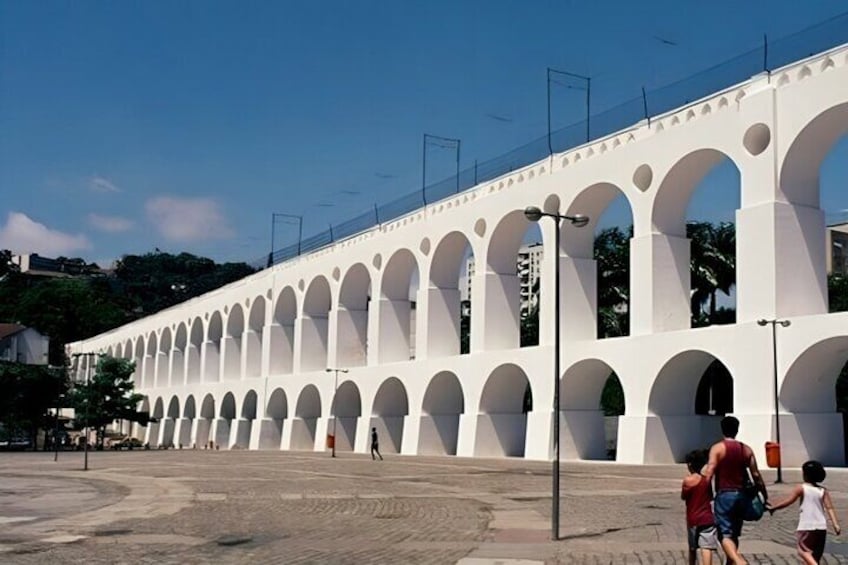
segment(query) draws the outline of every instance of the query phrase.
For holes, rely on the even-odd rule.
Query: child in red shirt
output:
[[[700,551],[702,565],[708,565],[712,563],[712,557],[718,546],[715,523],[711,504],[713,497],[712,487],[709,481],[701,475],[701,471],[708,461],[708,450],[694,450],[686,455],[686,462],[689,472],[682,482],[681,498],[686,502],[686,513],[689,553],[689,565],[697,565],[697,555]]]

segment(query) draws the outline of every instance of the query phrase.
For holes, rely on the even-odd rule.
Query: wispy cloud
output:
[[[91,243],[86,236],[79,234],[68,234],[48,227],[31,219],[25,214],[17,212],[10,212],[7,217],[6,224],[0,228],[0,249],[9,249],[17,253],[37,253],[48,256],[65,255],[74,252],[91,248]]]
[[[88,185],[91,191],[105,193],[107,192],[112,193],[122,192],[122,190],[110,180],[96,174],[88,179]]]
[[[89,213],[87,217],[88,223],[96,230],[109,233],[118,233],[130,230],[134,225],[133,221],[126,218],[114,216],[105,216],[93,213]]]
[[[169,196],[160,196],[148,200],[145,207],[148,218],[162,236],[171,241],[184,242],[214,239],[228,239],[234,236],[234,232],[222,211],[218,202],[211,198],[181,198]]]

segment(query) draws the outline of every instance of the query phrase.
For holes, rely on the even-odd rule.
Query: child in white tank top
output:
[[[824,552],[827,530],[827,518],[829,517],[835,533],[839,536],[841,529],[829,493],[825,488],[819,485],[826,477],[826,473],[822,465],[817,461],[808,461],[802,465],[802,471],[804,483],[795,486],[787,498],[773,505],[767,505],[770,512],[787,507],[800,498],[800,514],[796,535],[799,555],[804,563],[812,565],[819,563]]]

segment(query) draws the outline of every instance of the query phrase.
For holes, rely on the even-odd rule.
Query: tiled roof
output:
[[[0,323],[0,339],[3,339],[7,337],[15,334],[27,329],[26,327],[18,324],[10,323]]]

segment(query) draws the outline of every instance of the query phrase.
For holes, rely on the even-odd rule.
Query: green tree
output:
[[[176,255],[158,251],[142,255],[126,255],[116,265],[115,275],[123,294],[127,299],[136,315],[145,316],[241,279],[255,272],[255,269],[244,263],[231,263],[217,264],[210,259],[186,253]]]
[[[600,407],[603,411],[605,416],[619,416],[625,414],[625,400],[622,386],[616,374],[613,371],[607,379],[601,394]]]
[[[687,236],[691,242],[690,263],[692,296],[691,307],[693,326],[700,326],[718,323],[717,292],[729,294],[735,283],[735,225],[726,221],[716,224],[708,222],[688,222],[687,227]]]
[[[56,422],[47,415],[48,409],[55,409],[60,401],[60,395],[66,394],[68,388],[67,371],[63,368],[56,368],[40,365],[32,365],[10,362],[0,362],[0,425],[0,438],[5,439],[26,435],[35,446],[38,430],[45,428],[51,422]]]
[[[848,311],[848,278],[838,273],[834,273],[828,276],[828,290],[829,312],[839,312]]]
[[[102,447],[105,434],[105,428],[114,421],[123,420],[140,423],[146,425],[150,419],[146,413],[138,412],[137,407],[143,398],[142,394],[134,393],[134,384],[131,379],[135,366],[134,362],[104,355],[98,361],[94,375],[87,384],[80,384],[75,387],[72,397],[72,404],[75,409],[77,428],[88,426],[95,429],[97,433],[97,445]]]

